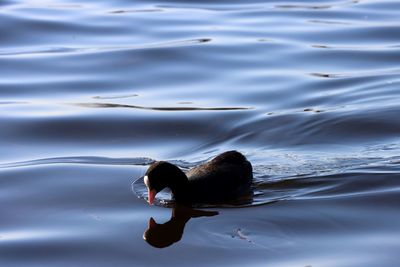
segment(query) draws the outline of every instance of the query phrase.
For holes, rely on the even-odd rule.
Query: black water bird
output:
[[[251,163],[240,153],[236,151],[227,151],[217,156],[210,161],[189,170],[186,174],[178,167],[166,161],[159,161],[152,164],[147,171],[144,180],[148,190],[148,203],[153,204],[156,194],[165,188],[169,188],[176,203],[181,204],[204,203],[220,203],[226,201],[234,200],[244,195],[249,192],[253,176]]]

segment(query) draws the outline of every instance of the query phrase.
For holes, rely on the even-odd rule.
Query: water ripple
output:
[[[34,50],[30,48],[7,49],[7,50],[0,51],[0,57],[12,57],[27,56],[54,55],[73,54],[77,53],[79,54],[92,53],[103,52],[122,51],[137,50],[157,48],[175,47],[192,45],[204,43],[211,42],[212,38],[198,38],[200,39],[195,39],[175,41],[171,41],[160,43],[138,45],[126,46],[106,46],[84,47],[53,47],[49,48],[45,47],[44,48],[40,47]]]
[[[28,167],[40,165],[59,164],[79,164],[102,165],[130,165],[143,166],[151,164],[154,160],[147,158],[114,158],[102,157],[88,156],[86,157],[82,156],[77,157],[63,157],[47,158],[32,160],[17,162],[5,163],[1,163],[0,166],[1,169],[17,168],[22,167]]]
[[[150,9],[138,9],[120,10],[115,10],[108,12],[111,14],[118,14],[135,13],[142,13],[163,12],[164,10],[165,9],[157,8],[152,8]]]
[[[311,76],[313,76],[321,78],[344,78],[365,77],[372,77],[387,76],[391,75],[396,76],[400,74],[400,69],[395,68],[397,69],[385,69],[366,71],[354,71],[343,73],[310,73]]]
[[[293,9],[297,10],[306,9],[319,10],[330,9],[342,6],[357,4],[361,1],[359,0],[352,0],[350,1],[337,1],[336,3],[328,4],[319,4],[321,5],[313,4],[306,5],[294,4],[276,5],[275,8],[282,9]]]
[[[147,107],[135,105],[120,104],[106,103],[76,103],[78,104],[73,104],[81,107],[96,108],[124,108],[141,109],[146,110],[167,111],[205,111],[209,110],[218,111],[241,110],[246,110],[253,109],[250,107]]]

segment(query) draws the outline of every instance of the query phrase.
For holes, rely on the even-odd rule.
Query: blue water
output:
[[[321,1],[226,0],[208,1],[133,1],[123,0],[101,1],[22,1],[6,0],[0,2],[0,250],[0,266],[352,266],[398,266],[400,243],[399,209],[400,197],[400,1],[383,0]],[[157,206],[148,206],[140,178],[153,160],[168,160],[185,169],[205,161],[222,152],[231,149],[239,150],[252,162],[254,169],[253,198],[239,205],[217,206],[195,211],[178,210],[162,204],[170,195],[161,193]]]

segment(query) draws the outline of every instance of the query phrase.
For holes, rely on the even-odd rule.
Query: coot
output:
[[[186,174],[176,166],[168,162],[164,161],[156,162],[151,165],[144,176],[144,181],[148,190],[148,203],[153,204],[156,194],[167,187],[171,189],[173,199],[179,204],[202,203],[219,203],[225,201],[233,200],[249,192],[253,176],[251,163],[240,153],[236,151],[228,151],[219,155],[207,163],[200,165],[189,170]]]

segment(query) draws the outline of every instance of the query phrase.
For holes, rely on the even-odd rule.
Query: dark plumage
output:
[[[209,203],[233,200],[249,192],[253,176],[251,163],[240,153],[236,151],[229,151],[223,153],[206,163],[190,169],[186,174],[176,166],[170,163],[163,161],[156,162],[151,165],[147,171],[144,180],[149,192],[149,203],[152,204],[157,193],[166,187],[171,189],[173,197],[177,203]]]

